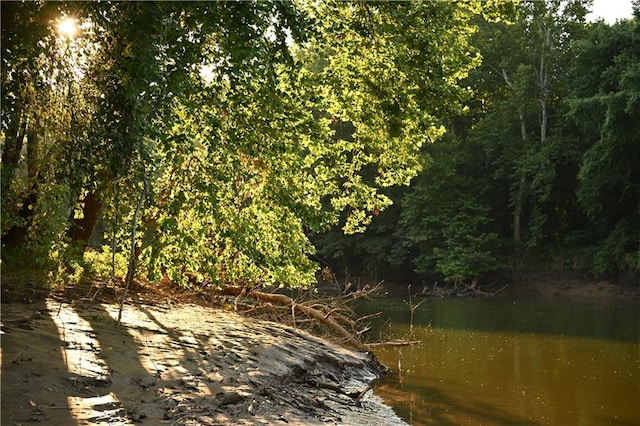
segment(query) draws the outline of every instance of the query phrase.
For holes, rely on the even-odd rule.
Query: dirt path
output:
[[[302,424],[399,425],[404,423],[370,391],[362,392],[380,373],[379,367],[369,355],[350,351],[293,328],[275,323],[243,317],[228,311],[189,304],[129,307],[125,309],[122,326],[116,325],[117,306],[109,304],[70,305],[49,299],[38,304],[2,304],[2,425],[23,425],[35,423],[62,425],[107,424],[235,425],[240,424]]]

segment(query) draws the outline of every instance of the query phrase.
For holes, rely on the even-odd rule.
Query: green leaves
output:
[[[417,272],[423,274],[440,273],[447,281],[462,282],[484,273],[495,271],[501,266],[495,252],[499,245],[498,236],[492,228],[491,220],[489,216],[490,208],[487,198],[489,186],[486,171],[474,164],[479,158],[477,149],[472,141],[448,137],[427,148],[434,161],[433,165],[422,174],[403,198],[402,203],[403,208],[400,223],[403,230],[402,239],[408,253],[416,253],[413,262]]]
[[[321,231],[343,219],[343,229],[348,233],[361,232],[376,214],[391,204],[391,200],[380,192],[381,188],[408,183],[422,167],[421,146],[440,137],[445,132],[436,117],[445,109],[455,108],[464,93],[455,85],[476,62],[466,41],[471,31],[468,21],[474,13],[466,5],[407,3],[390,4],[324,3],[273,8],[269,3],[226,4],[217,11],[226,24],[218,28],[205,18],[210,31],[201,47],[211,55],[203,61],[212,64],[212,78],[201,82],[202,91],[176,98],[169,139],[166,134],[152,155],[160,159],[156,184],[159,203],[153,216],[158,225],[149,261],[156,271],[175,271],[171,276],[178,277],[183,269],[200,271],[215,282],[237,281],[298,286],[311,282],[315,266],[308,258],[314,251],[305,234],[309,231]],[[293,59],[283,47],[286,23],[294,35],[312,34],[310,39],[298,39]]]
[[[371,219],[373,210],[378,211],[390,205],[390,200],[379,193],[378,189],[398,185],[407,185],[423,166],[420,149],[423,144],[437,140],[445,131],[439,120],[449,111],[456,108],[465,93],[456,83],[479,62],[467,40],[474,28],[468,23],[473,14],[473,4],[435,2],[365,3],[325,2],[308,6],[311,16],[323,16],[320,32],[298,55],[306,66],[307,78],[316,86],[317,94],[315,107],[330,117],[334,134],[332,170],[341,173],[343,193],[333,199],[332,204],[337,211],[348,209],[345,232],[360,232]]]
[[[572,70],[572,98],[568,100],[571,107],[567,118],[578,127],[578,136],[587,143],[578,174],[577,194],[580,205],[593,225],[592,239],[585,243],[591,246],[592,258],[589,263],[594,273],[599,275],[616,271],[639,271],[640,265],[637,260],[640,243],[640,189],[638,143],[640,109],[637,59],[640,49],[637,38],[638,26],[637,20],[621,21],[612,26],[601,23],[593,24],[585,38],[575,45],[576,57]]]
[[[457,85],[480,60],[468,41],[475,28],[469,22],[482,9],[480,1],[464,2],[205,2],[116,2],[51,4],[42,10],[26,4],[20,13],[38,20],[63,11],[84,23],[82,71],[66,93],[48,79],[36,89],[28,74],[3,73],[3,86],[31,87],[44,99],[25,97],[26,107],[13,101],[7,110],[13,138],[24,121],[22,114],[51,124],[27,143],[32,151],[40,140],[55,140],[46,161],[32,170],[42,188],[68,188],[66,202],[69,208],[89,192],[103,201],[103,219],[124,249],[144,176],[149,176],[152,191],[142,207],[139,239],[141,269],[153,277],[168,276],[185,284],[238,282],[299,286],[311,283],[316,265],[309,260],[314,251],[306,235],[340,224],[347,233],[360,232],[392,202],[383,189],[409,183],[425,165],[422,147],[444,135],[443,116],[460,108],[467,92]],[[11,71],[39,52],[41,44],[55,39],[53,33],[33,36],[13,26],[17,56],[11,58]],[[69,223],[59,215],[55,226],[38,213],[32,230],[58,236]],[[71,75],[78,63],[56,56],[51,67],[62,75]],[[43,213],[59,212],[63,203],[37,202]],[[35,61],[29,69],[35,76],[46,64]]]

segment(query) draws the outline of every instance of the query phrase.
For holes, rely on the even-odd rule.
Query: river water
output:
[[[409,337],[422,341],[420,346],[375,349],[377,357],[392,370],[389,375],[375,386],[375,393],[392,406],[399,415],[412,425],[640,425],[640,304],[638,300],[579,301],[556,298],[513,299],[508,297],[488,299],[414,299],[391,297],[362,303],[357,310],[362,314],[383,310],[383,316],[375,320],[372,340],[387,340],[396,337]],[[411,319],[411,307],[424,300],[415,310]]]

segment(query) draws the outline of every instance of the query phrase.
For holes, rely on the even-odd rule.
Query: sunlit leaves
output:
[[[48,181],[69,189],[70,207],[90,191],[99,194],[104,204],[103,217],[110,237],[115,236],[121,251],[125,246],[144,178],[151,182],[150,194],[142,209],[138,244],[142,270],[157,278],[164,275],[186,284],[238,282],[253,284],[303,285],[311,282],[316,265],[309,260],[314,251],[307,238],[308,232],[321,232],[340,223],[348,233],[360,231],[392,201],[381,190],[396,185],[407,185],[425,163],[420,148],[443,135],[442,116],[459,108],[467,92],[456,85],[478,62],[479,57],[467,41],[474,29],[469,22],[481,9],[481,2],[360,2],[102,2],[79,6],[73,3],[51,6],[63,16],[72,16],[92,29],[83,36],[91,50],[75,80],[71,106],[49,101],[32,115],[52,121],[63,145],[49,163]],[[57,57],[53,68],[72,74],[74,67]],[[41,92],[48,97],[57,90],[49,79]],[[39,53],[37,45],[26,48],[25,57]],[[14,113],[13,129],[21,121]],[[39,102],[28,99],[30,109]]]
[[[332,149],[335,168],[341,171],[343,193],[334,198],[333,205],[339,210],[348,209],[345,231],[358,231],[371,220],[372,213],[390,205],[390,200],[378,193],[379,188],[408,183],[423,166],[419,147],[435,140],[445,132],[439,120],[449,111],[456,108],[465,93],[455,84],[472,68],[478,64],[478,58],[467,40],[474,28],[468,23],[478,4],[437,2],[365,3],[323,2],[307,6],[310,14],[321,22],[320,31],[300,52],[299,56],[306,65],[310,79],[316,86],[319,94],[315,108],[328,115],[336,132]],[[343,123],[348,124],[347,131],[339,131]]]

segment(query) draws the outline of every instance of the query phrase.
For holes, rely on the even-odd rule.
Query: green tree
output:
[[[82,75],[86,70],[86,60],[90,47],[82,40],[74,40],[67,36],[58,36],[52,31],[64,16],[64,11],[53,5],[7,3],[2,5],[2,62],[2,114],[3,118],[2,141],[2,219],[3,243],[19,244],[22,236],[28,229],[26,242],[41,266],[52,268],[65,254],[67,247],[64,241],[68,223],[83,182],[83,175],[75,172],[85,166],[88,153],[81,148],[87,139],[87,127],[93,111],[91,105],[92,85],[82,83]]]
[[[456,106],[463,90],[456,84],[477,62],[468,42],[470,17],[481,10],[481,3],[411,3],[150,2],[2,4],[14,17],[3,30],[3,120],[10,126],[2,133],[3,149],[3,212],[12,212],[24,202],[26,185],[10,167],[19,168],[22,142],[32,147],[51,136],[53,150],[37,153],[47,160],[33,169],[38,180],[32,218],[22,223],[3,222],[3,226],[25,225],[32,252],[63,267],[74,239],[84,246],[99,217],[108,224],[108,236],[117,239],[116,251],[131,250],[151,278],[165,274],[182,282],[234,282],[299,285],[311,282],[316,265],[308,259],[314,250],[305,233],[326,229],[344,220],[345,231],[357,231],[391,202],[379,190],[395,184],[407,184],[421,167],[420,146],[443,133],[437,117]],[[62,40],[55,32],[56,16],[73,16],[84,30],[79,38]],[[40,81],[45,66],[43,46],[61,44],[76,53],[50,59],[52,79]],[[26,104],[30,120],[48,125],[38,138],[23,138]],[[350,122],[354,130],[351,138],[335,138],[333,121]],[[13,88],[31,87],[51,103],[34,101]],[[329,65],[315,72],[311,63],[321,51]],[[306,54],[291,55],[291,43]]]
[[[640,130],[640,68],[637,60],[640,55],[638,16],[639,12],[636,7],[636,19],[623,21],[611,26],[601,22],[593,24],[586,37],[576,42],[576,57],[573,70],[573,95],[568,101],[570,107],[569,116],[579,129],[578,136],[589,143],[583,157],[578,175],[579,182],[578,193],[579,202],[592,222],[580,243],[593,247],[593,257],[589,263],[596,275],[621,271],[637,275],[640,269],[640,158],[637,147]]]
[[[531,260],[543,260],[535,266],[569,274],[619,274],[620,279],[637,280],[639,235],[637,130],[638,116],[637,18],[610,26],[602,22],[590,24],[584,22],[588,1],[562,2],[521,2],[515,22],[479,20],[472,42],[483,55],[483,65],[472,71],[460,84],[474,89],[464,114],[447,113],[447,136],[423,147],[427,166],[406,189],[391,188],[384,193],[401,202],[375,219],[365,234],[344,240],[328,233],[320,244],[323,259],[333,254],[342,255],[347,266],[357,265],[380,274],[380,268],[416,269],[423,276],[437,274],[453,281],[465,281],[512,261],[517,268],[532,269]]]
[[[354,273],[382,274],[386,277],[408,278],[410,273],[443,276],[452,281],[463,281],[497,268],[498,261],[490,251],[497,243],[488,211],[489,205],[481,198],[486,188],[478,179],[487,179],[486,170],[476,169],[478,151],[463,138],[456,135],[440,139],[428,138],[420,149],[426,168],[412,180],[410,188],[392,187],[385,189],[384,194],[397,201],[396,205],[378,216],[364,234],[345,238],[336,233],[328,233],[318,237],[321,258],[340,268],[347,267]],[[444,107],[436,101],[434,115],[442,126],[452,132],[463,129],[462,125],[451,125],[463,115],[462,101],[469,103],[469,83],[473,78],[465,78],[460,85],[468,89],[458,94],[459,103]],[[501,2],[499,13],[487,14],[486,8],[483,15],[494,23],[514,12],[507,7],[514,5]],[[431,71],[417,87],[429,87],[433,85],[431,77],[439,71]],[[433,103],[434,97],[441,96],[437,93],[419,97],[424,102]],[[410,21],[412,14],[403,11],[407,24],[420,29],[420,25]],[[475,33],[475,25],[470,25],[466,38]],[[425,7],[448,8],[446,4],[431,4]],[[432,30],[441,32],[438,26],[425,30],[428,35]],[[475,49],[465,47],[470,54],[477,55]],[[423,111],[432,108],[427,105],[419,107]],[[412,38],[411,32],[399,31],[398,34],[409,34]],[[477,70],[468,70],[473,75],[479,74]],[[433,69],[438,64],[424,65]],[[427,43],[420,47],[432,49]],[[411,83],[402,82],[401,86],[407,86]],[[478,14],[471,18],[478,21]]]
[[[509,193],[512,216],[512,238],[517,244],[524,241],[528,247],[533,247],[544,241],[545,235],[543,230],[549,217],[547,206],[556,181],[555,176],[558,165],[564,162],[566,142],[554,129],[559,125],[557,118],[562,107],[560,101],[566,92],[568,74],[567,68],[571,55],[570,46],[572,39],[580,35],[589,2],[531,1],[520,4],[518,20],[512,25],[501,23],[490,23],[482,28],[485,32],[479,40],[487,75],[485,81],[489,83],[489,94],[485,101],[488,113],[479,124],[478,132],[488,143],[497,142],[501,147],[487,147],[499,155],[496,162],[497,177],[510,181]],[[500,89],[496,84],[498,79],[502,79],[504,87]],[[509,114],[514,123],[508,123]]]
[[[490,208],[486,201],[488,190],[487,170],[482,165],[484,156],[482,147],[455,137],[447,137],[427,148],[434,162],[412,186],[402,200],[401,239],[407,251],[415,253],[413,261],[416,271],[421,274],[439,274],[447,281],[461,283],[499,269],[500,264],[496,256],[499,241],[497,235],[491,228]]]

